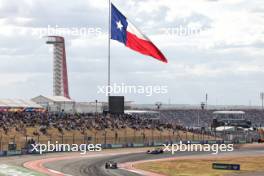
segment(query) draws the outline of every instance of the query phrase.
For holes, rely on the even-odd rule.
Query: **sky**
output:
[[[257,105],[261,103],[260,92],[264,91],[264,0],[258,0],[154,0],[113,0],[112,2],[123,14],[158,46],[168,60],[168,65],[151,58],[133,51],[116,41],[111,41],[111,83],[122,84],[133,86],[167,86],[167,94],[154,94],[150,96],[143,94],[125,94],[126,99],[142,104],[159,102],[175,104],[198,104],[206,99],[204,94],[208,93],[208,103],[214,105]],[[98,92],[98,86],[105,86],[107,82],[107,62],[108,0],[57,0],[0,0],[0,98],[20,98],[29,99],[39,95],[52,95],[52,46],[45,45],[45,36],[56,33],[65,37],[69,80],[69,89],[71,98],[77,101],[106,101],[106,95]]]

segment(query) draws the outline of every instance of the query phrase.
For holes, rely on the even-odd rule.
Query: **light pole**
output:
[[[200,114],[198,110],[198,114],[196,115],[198,115],[198,119],[197,124],[198,122],[197,127],[200,127]]]
[[[206,93],[205,103],[206,105],[205,106],[207,110],[208,104],[208,93]]]
[[[95,106],[96,109],[96,116],[98,114],[97,107],[98,100],[95,100],[96,105],[95,103],[96,107]]]
[[[262,104],[262,111],[263,109],[263,104],[264,96],[264,92],[261,92],[260,95],[261,100]]]

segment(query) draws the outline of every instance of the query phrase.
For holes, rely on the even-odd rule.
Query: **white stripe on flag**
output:
[[[143,34],[139,29],[128,20],[127,19],[128,26],[127,27],[127,31],[135,35],[139,38],[145,40],[150,41],[150,39],[148,39],[148,37]]]

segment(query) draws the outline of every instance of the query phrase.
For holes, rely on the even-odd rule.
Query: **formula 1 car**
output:
[[[164,152],[163,149],[159,148],[155,148],[154,150],[149,150],[148,149],[147,154],[162,154]]]
[[[105,169],[117,169],[117,163],[113,161],[109,161],[105,163]]]

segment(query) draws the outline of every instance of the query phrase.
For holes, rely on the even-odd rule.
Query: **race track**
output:
[[[44,164],[44,166],[52,170],[58,171],[65,174],[75,176],[88,176],[86,175],[93,176],[137,176],[141,175],[137,173],[133,173],[122,169],[105,169],[104,166],[106,162],[111,160],[116,162],[119,163],[123,163],[144,160],[149,160],[165,158],[170,158],[175,157],[193,155],[191,156],[198,155],[203,155],[207,153],[199,152],[186,152],[178,153],[175,155],[173,157],[171,153],[167,153],[155,155],[151,154],[146,154],[145,152],[143,153],[129,154],[125,154],[113,156],[105,156],[93,158],[81,158],[69,160],[65,160],[52,162]]]
[[[99,176],[134,176],[145,175],[137,172],[131,172],[125,169],[122,163],[128,163],[145,160],[167,159],[171,159],[181,157],[206,157],[211,156],[214,154],[203,152],[179,152],[174,155],[170,153],[159,154],[155,155],[151,154],[146,154],[146,149],[142,149],[138,150],[134,149],[119,149],[117,150],[110,150],[88,155],[65,154],[60,157],[56,157],[48,155],[44,158],[36,160],[32,160],[24,163],[24,166],[30,169],[40,172],[45,173],[52,176]],[[244,155],[260,155],[264,156],[264,150],[263,146],[260,148],[245,148],[233,151],[234,152],[227,152],[216,155],[216,156],[228,155],[234,157]],[[105,169],[105,163],[110,160],[119,163],[117,164],[122,167],[118,169]]]
[[[145,160],[152,160],[166,158],[170,158],[184,156],[197,156],[201,155],[205,156],[208,155],[212,155],[211,153],[201,152],[180,152],[174,155],[167,153],[155,155],[151,154],[147,154],[144,152],[139,153],[123,154],[111,156],[107,155],[93,158],[78,158],[71,160],[65,160],[47,163],[44,166],[50,169],[58,171],[67,175],[78,176],[107,176],[139,176],[140,174],[131,172],[121,169],[105,169],[104,165],[108,161],[112,160],[118,163],[122,163],[138,161]],[[247,153],[254,154],[258,154],[263,153],[263,149],[244,149],[232,152],[232,155],[242,155]],[[224,154],[231,154],[231,153],[223,153]]]

